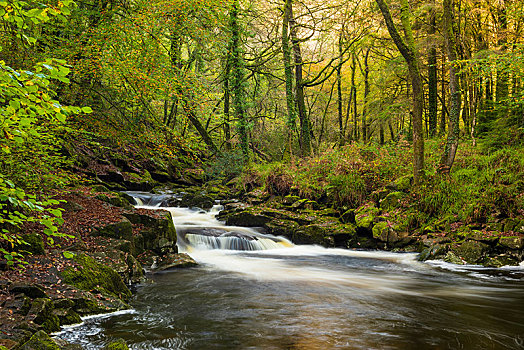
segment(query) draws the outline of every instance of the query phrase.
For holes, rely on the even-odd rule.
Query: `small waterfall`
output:
[[[234,250],[251,251],[260,250],[279,249],[294,246],[291,242],[283,238],[271,237],[231,236],[209,236],[194,234],[186,234],[185,239],[191,247],[199,249],[215,249]]]
[[[196,249],[201,250],[227,250],[250,251],[278,249],[293,247],[293,243],[285,238],[260,233],[256,229],[244,227],[227,226],[214,218],[222,208],[220,205],[215,205],[210,211],[198,210],[187,208],[170,207],[166,206],[168,202],[180,196],[177,194],[154,194],[143,192],[134,192],[125,192],[133,197],[138,207],[150,209],[160,209],[169,211],[172,215],[178,238],[177,243],[179,247],[180,251],[188,251]]]

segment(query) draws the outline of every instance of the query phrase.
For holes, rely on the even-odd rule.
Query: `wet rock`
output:
[[[189,193],[184,195],[180,201],[178,202],[178,206],[183,207],[195,207],[205,209],[211,209],[215,203],[214,199],[210,196],[199,193]]]
[[[46,298],[48,297],[43,286],[36,284],[13,283],[9,288],[9,292],[13,294],[16,294],[21,293],[32,299],[39,298]]]
[[[519,261],[513,257],[509,255],[505,254],[501,254],[493,257],[487,257],[482,261],[482,265],[486,266],[487,267],[492,267],[499,268],[505,266],[517,266],[519,265]]]
[[[28,320],[32,321],[36,324],[41,325],[46,332],[52,332],[60,330],[60,322],[57,316],[52,313],[54,307],[53,303],[50,299],[44,298],[36,298],[33,302],[26,318]]]
[[[101,264],[92,258],[84,254],[76,254],[73,259],[80,266],[76,267],[68,267],[61,273],[63,280],[65,283],[86,291],[97,290],[104,294],[107,294],[121,299],[127,301],[131,295],[131,293],[124,283],[119,274],[109,267]]]
[[[450,263],[458,265],[463,265],[467,263],[453,252],[452,251],[448,251],[444,257],[444,261]]]
[[[57,338],[52,340],[58,345],[61,350],[83,350],[83,347],[80,345],[76,344],[72,344],[64,340]]]
[[[266,228],[268,233],[277,236],[284,236],[292,239],[293,235],[293,232],[297,230],[299,226],[299,224],[293,221],[289,220],[276,219],[266,223],[264,227]]]
[[[483,243],[476,241],[467,241],[451,249],[456,255],[470,264],[474,264],[480,261],[483,257],[485,253],[489,248],[489,246]]]
[[[234,226],[253,227],[261,227],[272,220],[270,217],[260,214],[253,213],[246,211],[241,212],[229,214],[226,218],[226,225]]]
[[[102,350],[128,350],[129,348],[125,341],[122,339],[118,339],[113,341],[112,341],[108,344],[104,346]]]
[[[82,321],[80,315],[73,310],[69,308],[54,308],[56,309],[52,310],[52,314],[56,316],[58,318],[60,326],[75,324],[81,323]]]
[[[94,192],[103,192],[107,193],[111,192],[107,187],[101,184],[99,184],[91,186],[91,190]]]
[[[449,248],[447,245],[435,244],[425,249],[419,254],[418,261],[423,261],[437,259],[444,256],[448,252]]]
[[[139,214],[135,213],[129,214],[123,214],[133,223],[143,225],[144,227],[139,235],[134,236],[132,241],[138,256],[147,250],[152,250],[158,255],[177,252],[176,241],[177,237],[176,232],[170,212],[157,212],[153,215]]]
[[[161,183],[166,183],[171,181],[172,179],[172,178],[167,172],[163,171],[151,171],[150,174],[153,180],[157,181]]]
[[[101,236],[119,239],[123,239],[130,240],[132,239],[132,224],[127,218],[123,218],[120,222],[109,224],[105,226],[99,228],[92,234],[96,236]]]
[[[326,247],[334,247],[335,243],[334,238],[329,235],[329,231],[326,227],[315,224],[311,225],[301,226],[292,233],[292,241],[297,244],[320,244]]]
[[[194,267],[198,265],[198,263],[186,253],[181,253],[177,254],[170,254],[157,260],[156,264],[153,264],[153,271],[155,272],[166,271],[174,269],[183,268]]]

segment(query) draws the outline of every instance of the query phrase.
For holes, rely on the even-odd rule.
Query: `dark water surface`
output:
[[[524,349],[524,269],[489,270],[477,267],[453,267],[449,265],[430,265],[417,262],[415,255],[380,252],[363,252],[307,246],[296,246],[291,248],[252,252],[238,252],[219,250],[193,250],[189,253],[201,263],[201,267],[164,273],[151,276],[155,283],[139,286],[131,302],[135,310],[131,312],[87,319],[83,325],[66,329],[57,336],[83,345],[89,349],[99,349],[112,338],[122,338],[134,349]],[[193,220],[202,226],[218,224],[200,214]],[[191,224],[186,214],[172,209],[176,221]]]

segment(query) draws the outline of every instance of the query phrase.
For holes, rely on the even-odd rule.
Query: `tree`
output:
[[[423,107],[424,101],[423,87],[418,54],[416,50],[412,30],[408,0],[401,0],[401,11],[400,16],[405,38],[402,38],[394,23],[388,6],[384,0],[376,0],[383,16],[389,33],[398,49],[407,62],[413,95],[412,107],[413,139],[414,161],[413,160],[414,172],[414,180],[415,184],[420,184],[422,180],[424,168],[424,144],[422,122]]]
[[[453,0],[444,0],[444,33],[449,62],[449,73],[450,79],[449,88],[451,100],[449,115],[449,124],[447,141],[440,162],[439,171],[445,173],[449,172],[453,164],[458,147],[459,137],[459,119],[461,103],[461,93],[459,89],[457,58],[456,29],[454,29],[453,8]]]

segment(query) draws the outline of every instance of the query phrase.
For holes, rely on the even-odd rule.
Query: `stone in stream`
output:
[[[153,263],[152,270],[154,272],[167,271],[169,270],[181,268],[193,267],[198,265],[198,263],[186,253],[179,253],[177,254],[170,254],[166,256],[158,258],[154,265]]]

